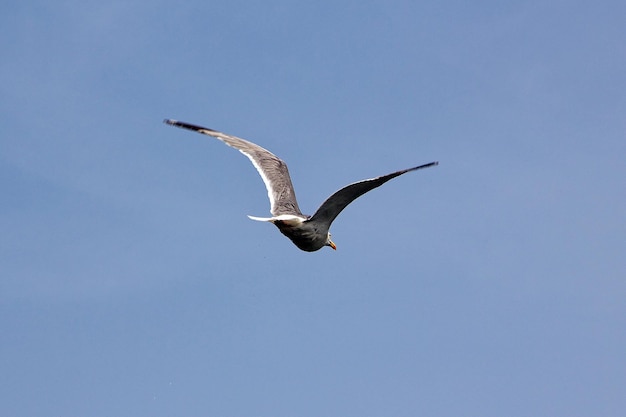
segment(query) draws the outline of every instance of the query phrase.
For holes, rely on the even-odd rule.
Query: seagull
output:
[[[357,198],[392,179],[409,172],[438,165],[438,162],[432,162],[374,178],[362,180],[345,186],[327,198],[312,216],[303,215],[298,206],[294,190],[286,163],[275,155],[262,147],[246,140],[211,129],[171,119],[165,119],[164,123],[181,128],[190,130],[213,137],[238,150],[248,157],[261,176],[267,189],[272,217],[263,217],[247,216],[252,220],[272,223],[301,250],[309,252],[316,251],[327,245],[336,251],[336,245],[332,240],[329,231],[331,224],[344,208]]]

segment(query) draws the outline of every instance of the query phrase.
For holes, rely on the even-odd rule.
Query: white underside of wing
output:
[[[270,212],[273,214],[280,210],[276,205],[281,203],[281,211],[293,209],[294,213],[299,213],[295,196],[286,165],[280,158],[260,146],[246,140],[233,136],[228,135],[215,130],[170,119],[164,121],[168,124],[198,132],[219,139],[227,145],[236,149],[249,159],[261,177],[266,187],[268,198],[270,202]],[[292,215],[295,219],[281,219],[277,217],[267,218],[255,218],[255,220],[264,221],[282,220],[285,221],[297,221],[298,215]],[[277,197],[285,199],[283,201],[276,201]],[[263,165],[266,158],[269,165]],[[308,217],[301,216],[304,221]]]
[[[269,179],[265,174],[263,170],[254,158],[249,154],[244,151],[238,150],[249,159],[258,172],[262,179],[266,187],[269,201],[270,201],[270,211],[273,211],[275,204],[274,198],[274,194],[271,183]]]
[[[274,208],[275,203],[274,199],[273,194],[272,184],[260,165],[253,157],[252,155],[234,145],[229,141],[233,139],[229,136],[221,132],[209,130],[203,130],[202,133],[212,136],[219,139],[227,145],[233,147],[239,151],[249,159],[258,172],[262,179],[266,187],[269,201],[270,201],[270,210],[271,212]],[[234,138],[238,140],[243,140],[238,138]],[[253,145],[255,144],[249,143]],[[265,151],[269,153],[269,151]]]

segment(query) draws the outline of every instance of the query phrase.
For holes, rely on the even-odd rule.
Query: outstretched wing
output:
[[[328,228],[333,221],[345,207],[357,198],[392,179],[399,176],[412,171],[438,165],[438,161],[399,171],[372,179],[368,179],[351,184],[339,190],[330,196],[318,209],[308,222],[318,222]]]
[[[276,156],[267,150],[253,143],[237,137],[228,135],[218,131],[195,125],[166,118],[165,123],[174,126],[191,130],[214,137],[222,141],[228,145],[238,150],[248,157],[261,176],[266,186],[270,203],[270,211],[273,216],[278,216],[284,214],[297,215],[302,216],[296,200],[295,192],[292,184],[286,163]]]

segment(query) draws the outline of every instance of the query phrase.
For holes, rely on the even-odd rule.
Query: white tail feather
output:
[[[280,221],[285,224],[292,226],[296,226],[301,224],[308,219],[307,218],[294,215],[284,214],[269,218],[259,217],[247,215],[252,220],[266,222],[273,222]]]
[[[267,222],[272,222],[276,219],[272,218],[267,218],[252,216],[248,215],[247,217],[252,220],[256,221]]]

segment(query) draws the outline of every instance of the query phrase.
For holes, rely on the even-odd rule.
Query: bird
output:
[[[252,220],[272,223],[302,251],[313,252],[327,246],[336,251],[337,247],[331,239],[330,226],[343,209],[360,196],[382,185],[390,180],[406,173],[438,165],[437,161],[401,170],[385,175],[352,183],[338,190],[325,200],[312,216],[303,215],[298,205],[295,193],[286,163],[268,150],[252,142],[208,128],[172,119],[164,119],[165,124],[193,131],[213,137],[238,150],[248,158],[259,173],[266,187],[270,203],[270,211],[273,217],[265,217],[247,216]]]

